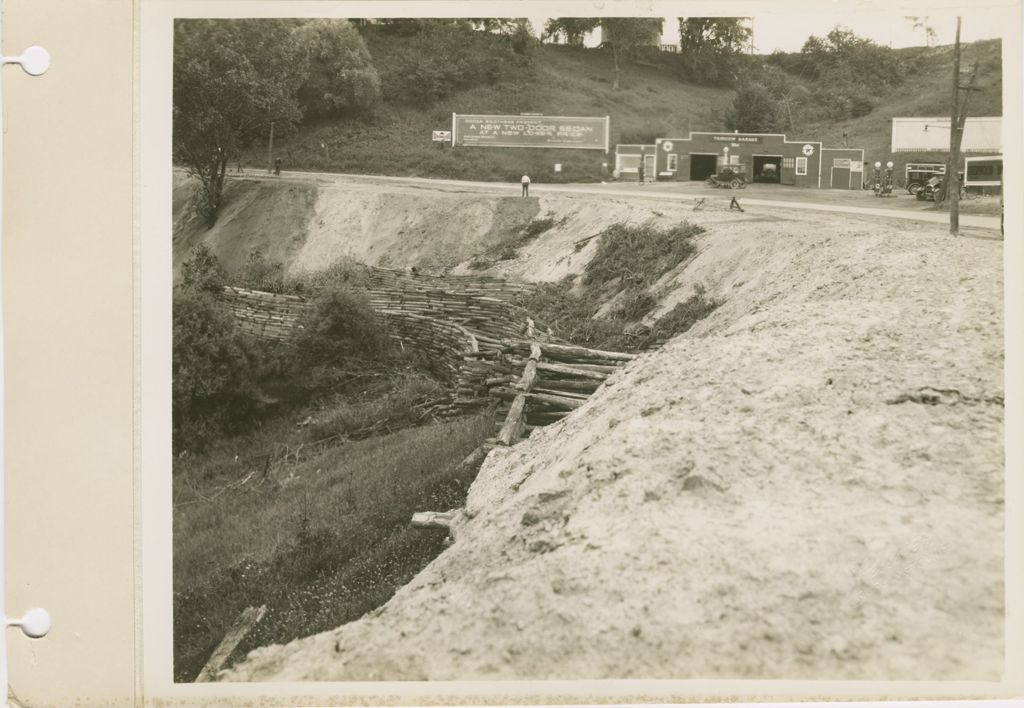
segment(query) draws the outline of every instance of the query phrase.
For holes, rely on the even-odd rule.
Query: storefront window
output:
[[[667,169],[671,171],[676,171],[678,162],[678,155],[673,153],[668,155],[667,164]]]
[[[807,157],[798,157],[795,164],[796,168],[796,175],[807,175]]]

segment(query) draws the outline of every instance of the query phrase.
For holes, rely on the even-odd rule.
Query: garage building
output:
[[[687,138],[658,138],[655,145],[655,174],[658,181],[704,180],[727,165],[735,172],[744,174],[749,183],[772,183],[813,188],[862,189],[865,154],[862,149],[846,148],[824,148],[820,141],[791,141],[781,134],[691,132]]]

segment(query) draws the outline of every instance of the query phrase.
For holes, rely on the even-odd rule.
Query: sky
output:
[[[752,19],[755,50],[759,53],[770,53],[775,50],[799,51],[810,35],[824,36],[837,25],[848,27],[857,35],[869,38],[880,44],[894,47],[921,46],[925,44],[925,36],[922,30],[913,28],[913,23],[902,14],[866,12],[852,16],[848,13],[825,13],[803,12],[799,14],[778,14],[762,13]],[[962,20],[961,39],[966,42],[1001,37],[1006,16],[995,11],[973,10]],[[952,44],[955,32],[955,13],[928,16],[928,21],[938,35],[932,44]],[[671,17],[665,20],[662,43],[675,44],[679,41],[677,18]],[[535,31],[541,32],[547,17],[529,17]],[[598,36],[587,42],[592,45],[600,41]]]

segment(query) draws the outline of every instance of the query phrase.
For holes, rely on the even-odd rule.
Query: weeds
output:
[[[571,276],[557,283],[541,284],[520,303],[534,315],[538,323],[571,342],[584,346],[608,350],[633,351],[647,348],[687,329],[718,306],[716,302],[706,299],[703,290],[649,327],[639,323],[657,306],[658,296],[649,290],[652,285],[695,253],[694,237],[704,232],[700,226],[685,222],[664,231],[647,225],[637,227],[617,223],[599,234],[597,252],[586,267],[581,283],[577,284]],[[616,305],[607,315],[597,316],[603,305],[614,298]]]
[[[236,492],[219,497],[215,502],[192,504],[176,509],[174,536],[174,586],[175,680],[191,682],[242,608],[267,604],[268,614],[234,654],[235,660],[256,646],[283,642],[350,622],[384,603],[444,548],[444,534],[408,528],[412,512],[460,507],[477,470],[460,466],[460,462],[492,432],[493,419],[488,413],[468,418],[423,427],[332,448],[296,466],[289,483],[269,491]],[[264,436],[281,432],[269,429],[235,442],[240,447],[266,447],[271,444]],[[175,488],[184,485],[183,473],[175,476]],[[224,459],[219,473],[224,475],[231,464]],[[221,448],[218,455],[226,457],[230,450]],[[202,468],[200,459],[187,463]]]
[[[493,248],[487,253],[476,256],[470,261],[467,267],[472,270],[484,270],[499,262],[515,259],[519,254],[519,250],[536,239],[544,233],[557,226],[562,226],[567,220],[567,216],[558,221],[553,218],[553,214],[549,213],[543,219],[534,219],[514,236]]]

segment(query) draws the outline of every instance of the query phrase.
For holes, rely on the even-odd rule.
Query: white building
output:
[[[905,152],[948,152],[950,137],[950,117],[943,118],[935,117],[897,117],[892,119],[891,147],[892,153]],[[997,154],[1002,152],[1002,117],[986,117],[968,118],[965,125],[961,148],[962,152],[986,153]]]

